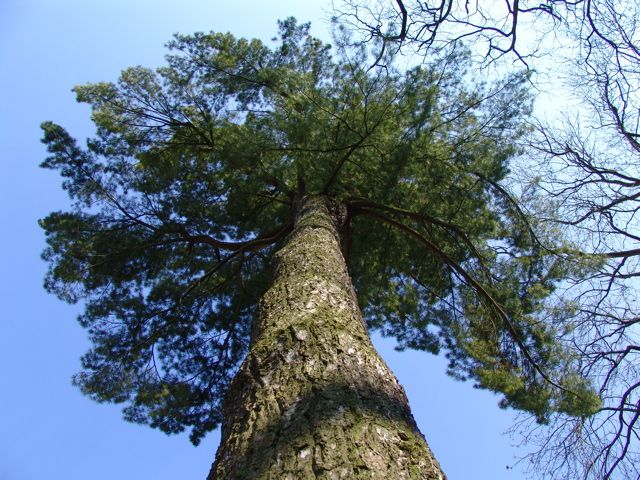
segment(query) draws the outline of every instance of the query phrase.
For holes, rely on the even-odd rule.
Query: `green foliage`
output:
[[[521,118],[530,111],[525,76],[512,76],[495,85],[471,84],[465,73],[466,53],[457,49],[427,65],[399,73],[391,67],[372,69],[366,51],[341,47],[335,50],[308,35],[308,27],[289,19],[280,23],[280,36],[273,45],[216,33],[174,37],[166,66],[154,71],[139,66],[125,70],[117,83],[98,83],[75,88],[79,101],[91,104],[97,134],[82,149],[59,125],[43,123],[44,139],[50,154],[41,166],[59,170],[74,206],[70,212],[54,212],[41,221],[49,245],[43,256],[51,264],[44,287],[68,302],[83,300],[85,309],[80,318],[93,343],[74,382],[95,400],[125,403],[125,418],[174,433],[190,427],[194,443],[221,422],[220,404],[229,383],[246,352],[257,302],[267,287],[272,253],[290,229],[297,199],[306,194],[324,194],[347,206],[350,217],[344,240],[351,275],[369,327],[397,338],[399,347],[448,352],[451,374],[503,394],[503,404],[534,412],[541,420],[557,409],[575,415],[589,414],[598,404],[588,385],[573,374],[572,358],[556,339],[553,324],[545,319],[554,287],[569,273],[562,260],[541,249],[530,234],[528,224],[498,186],[508,173],[508,160],[515,155],[514,140],[523,133]]]

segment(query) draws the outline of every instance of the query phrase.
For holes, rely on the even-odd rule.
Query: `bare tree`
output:
[[[640,306],[638,292],[638,278],[640,274],[640,145],[638,141],[637,100],[638,70],[622,69],[615,55],[608,57],[601,43],[596,50],[592,49],[582,67],[583,97],[586,101],[589,117],[566,121],[562,131],[539,124],[529,147],[541,156],[533,184],[546,192],[554,206],[553,213],[536,212],[542,220],[572,232],[571,237],[581,242],[582,251],[601,261],[601,267],[595,275],[567,286],[564,296],[570,299],[573,314],[563,319],[568,340],[580,352],[578,368],[598,386],[603,402],[602,410],[590,418],[579,419],[557,416],[546,429],[535,428],[533,434],[524,429],[526,439],[538,444],[539,448],[530,458],[544,478],[566,478],[623,479],[640,478]]]
[[[606,2],[598,3],[597,15],[592,12],[588,25],[571,33],[579,55],[573,58],[570,84],[583,107],[567,116],[561,127],[538,123],[528,145],[539,161],[531,183],[535,188],[544,190],[551,202],[552,208],[535,212],[539,220],[571,232],[571,237],[580,243],[582,252],[563,252],[578,257],[588,254],[601,265],[596,274],[566,286],[564,293],[571,315],[559,318],[564,324],[565,338],[579,353],[578,362],[580,371],[597,385],[603,402],[601,410],[593,417],[577,419],[557,414],[547,426],[541,428],[526,418],[515,430],[538,447],[529,457],[541,478],[627,479],[640,478],[640,306],[638,292],[640,272],[640,148],[639,116],[640,60],[637,28],[638,6]]]
[[[343,0],[335,5],[336,19],[353,27],[361,33],[361,40],[365,42],[377,42],[383,51],[388,47],[410,47],[424,54],[428,49],[463,40],[478,46],[478,51],[484,53],[485,60],[492,61],[507,55],[512,55],[527,66],[529,60],[539,55],[542,43],[549,34],[558,35],[566,32],[576,32],[587,48],[587,55],[595,44],[601,42],[607,43],[622,57],[637,54],[632,36],[626,35],[634,33],[633,20],[637,12],[633,1],[593,0],[505,0],[501,3],[490,0]],[[623,31],[623,39],[617,36]]]

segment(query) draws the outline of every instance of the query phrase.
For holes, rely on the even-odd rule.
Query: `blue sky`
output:
[[[72,86],[89,82],[115,80],[121,69],[133,65],[160,66],[165,52],[163,46],[174,32],[229,31],[236,35],[268,39],[275,34],[276,19],[291,15],[314,24],[314,34],[328,39],[327,0],[284,1],[154,0],[0,0],[0,160],[3,166],[0,175],[0,266],[0,480],[71,480],[129,478],[164,480],[179,478],[205,480],[219,440],[217,431],[211,434],[195,449],[184,435],[169,437],[160,432],[122,421],[119,406],[95,404],[70,385],[70,377],[79,367],[79,358],[87,348],[86,335],[75,320],[79,307],[66,305],[44,292],[41,281],[46,267],[39,257],[45,242],[36,222],[51,210],[64,209],[68,203],[55,174],[37,168],[45,155],[38,124],[47,119],[63,125],[76,137],[83,138],[92,133],[88,107],[75,103]],[[514,413],[497,408],[498,397],[447,378],[444,372],[445,362],[425,353],[393,351],[391,342],[375,341],[385,359],[405,386],[417,421],[450,480],[519,480],[525,478],[520,468],[506,469],[522,451],[511,447],[509,438],[501,434],[512,424]]]

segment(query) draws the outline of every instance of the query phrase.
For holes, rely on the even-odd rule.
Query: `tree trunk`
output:
[[[340,208],[323,197],[307,197],[300,203],[294,229],[283,247],[276,253],[273,285],[262,297],[255,323],[250,351],[229,389],[225,402],[221,444],[208,480],[272,479],[276,480],[321,479],[445,479],[444,475],[413,420],[403,388],[372,346],[358,306],[339,244]]]

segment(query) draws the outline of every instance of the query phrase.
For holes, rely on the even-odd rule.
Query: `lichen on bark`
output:
[[[222,440],[208,480],[277,479],[445,479],[443,474],[413,419],[404,390],[372,345],[361,315],[340,247],[339,231],[344,215],[340,205],[322,196],[304,197],[298,205],[294,229],[280,250],[275,254],[273,283],[261,300],[254,327],[250,351],[229,389],[225,402]]]

